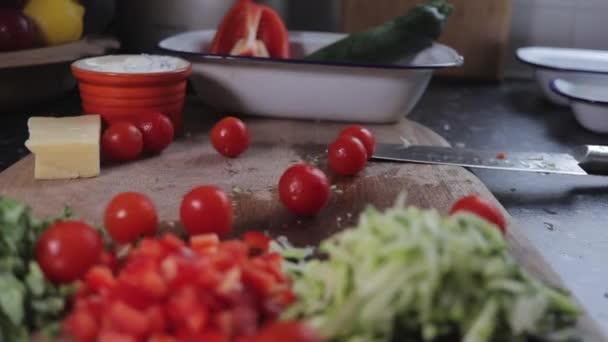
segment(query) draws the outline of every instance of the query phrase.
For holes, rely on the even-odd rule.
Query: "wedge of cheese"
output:
[[[99,115],[82,115],[84,116],[58,118],[46,117],[33,117],[28,120],[29,138],[24,145],[35,155],[35,179],[69,179],[94,177],[100,175],[100,142],[101,120]]]

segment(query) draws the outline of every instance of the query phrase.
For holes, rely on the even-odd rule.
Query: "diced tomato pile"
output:
[[[215,234],[193,236],[189,244],[170,234],[155,239],[149,238],[142,240],[124,259],[116,273],[106,266],[95,266],[89,270],[77,295],[71,312],[64,322],[65,332],[81,341],[248,341],[261,341],[262,328],[275,321],[280,313],[296,299],[292,291],[287,277],[281,270],[282,256],[268,251],[269,238],[261,233],[248,233],[244,241],[234,240],[221,242]]]

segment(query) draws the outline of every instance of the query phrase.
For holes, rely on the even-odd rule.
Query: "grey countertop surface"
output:
[[[517,222],[527,233],[529,238],[604,330],[608,334],[608,177],[590,176],[567,176],[483,170],[474,170],[475,174],[484,182]],[[608,144],[608,136],[597,135],[584,130],[575,120],[569,108],[556,107],[543,99],[533,83],[526,81],[509,81],[500,85],[435,82],[409,117],[433,129],[454,145],[485,149],[495,149],[500,152],[517,151],[552,152],[568,152],[578,144]]]
[[[608,220],[608,177],[547,175],[484,170],[475,172],[525,230],[528,236],[604,330],[608,334]],[[495,149],[500,152],[517,151],[563,152],[581,144],[608,144],[608,137],[589,133],[579,126],[568,109],[552,106],[541,98],[534,84],[528,81],[508,81],[501,84],[477,84],[441,81],[433,83],[410,117],[436,131],[454,145],[485,149]],[[23,143],[27,137],[26,114],[18,115],[6,113],[1,115],[0,136],[0,170],[6,168],[26,154]],[[78,114],[79,110],[78,95],[72,94],[53,103],[41,105],[26,111],[30,114],[53,113]]]

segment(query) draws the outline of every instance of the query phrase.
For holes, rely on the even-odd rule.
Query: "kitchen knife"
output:
[[[376,151],[372,159],[378,161],[408,162],[415,163],[451,165],[475,168],[515,171],[575,175],[608,174],[608,146],[595,146],[587,145],[576,148],[571,154],[563,153],[507,152],[503,153],[494,151],[444,147],[414,145],[409,147],[402,144],[378,144]]]

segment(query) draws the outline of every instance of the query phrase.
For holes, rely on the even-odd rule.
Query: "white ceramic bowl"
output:
[[[567,98],[555,92],[551,88],[551,82],[556,79],[560,79],[572,81],[592,81],[608,79],[608,51],[577,49],[545,47],[525,47],[517,50],[517,56],[520,61],[529,65],[535,68],[535,76],[539,87],[546,98],[556,104],[563,106],[568,106],[569,102]]]
[[[551,81],[551,88],[557,94],[568,99],[576,118],[583,127],[593,132],[605,134],[608,133],[608,81],[600,81],[592,82],[586,81],[582,82],[578,81],[571,81],[560,79]]]
[[[423,51],[413,58],[391,65],[372,65],[305,61],[300,58],[342,38],[345,34],[309,32],[290,32],[293,59],[281,59],[223,56],[213,55],[205,53],[215,34],[214,29],[180,34],[161,41],[158,46],[165,53],[174,54],[191,61],[193,65],[192,86],[204,102],[222,111],[283,118],[345,121],[367,123],[385,123],[394,122],[408,114],[417,103],[426,89],[435,69],[461,66],[464,60],[456,51],[439,43]]]

